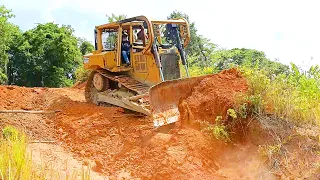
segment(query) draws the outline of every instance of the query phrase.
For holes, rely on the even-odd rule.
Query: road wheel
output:
[[[100,92],[105,91],[108,86],[108,80],[99,73],[96,72],[93,77],[93,85],[99,93]]]

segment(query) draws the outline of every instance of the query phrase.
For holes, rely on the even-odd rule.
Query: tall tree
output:
[[[22,37],[18,39],[16,44],[13,45],[16,47],[11,47],[11,54],[12,54],[10,66],[11,71],[10,76],[10,83],[14,83],[20,85],[33,86],[59,87],[72,85],[75,70],[81,61],[81,54],[79,49],[77,46],[77,38],[73,35],[74,31],[70,26],[66,26],[64,25],[60,27],[56,24],[50,23],[40,24],[36,27],[24,33]]]
[[[7,66],[9,55],[8,57],[9,44],[12,42],[13,38],[13,34],[18,31],[18,27],[8,22],[8,20],[15,16],[10,12],[12,11],[5,8],[7,7],[3,6],[0,6],[0,84],[2,84],[6,82],[7,80]]]
[[[90,53],[94,50],[94,46],[88,41],[82,38],[78,38],[78,46],[82,55],[84,55]]]
[[[88,70],[84,69],[84,67],[82,63],[76,70],[75,72],[76,80],[77,81],[81,82],[86,81],[90,73],[90,70]],[[87,41],[83,39],[79,38],[78,41],[80,50],[83,55],[89,53],[93,51],[94,47]],[[117,40],[117,34],[115,33],[111,33],[106,37],[102,36],[104,46],[106,46],[109,44],[114,44]],[[106,15],[109,23],[115,22],[127,18],[127,15],[123,14],[118,15],[112,14],[109,16],[110,15]],[[110,43],[111,42],[113,43]]]
[[[124,14],[116,15],[112,13],[111,16],[107,15],[106,15],[108,19],[109,24],[110,23],[122,20],[127,18],[127,15]]]
[[[217,45],[213,44],[215,43],[210,42],[210,40],[198,34],[196,27],[194,22],[190,22],[190,19],[188,15],[180,11],[173,11],[167,18],[167,19],[178,18],[184,18],[188,21],[189,25],[190,33],[190,41],[186,49],[186,54],[189,56],[193,56],[194,61],[190,62],[191,65],[196,65],[202,67],[209,66],[211,62],[210,57],[209,55],[213,52]]]

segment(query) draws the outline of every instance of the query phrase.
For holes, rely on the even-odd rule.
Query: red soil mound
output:
[[[41,97],[43,93],[41,92],[47,91],[47,88],[29,88],[14,86],[0,86],[0,109],[13,109],[36,110],[44,108],[40,105],[44,103],[42,101],[43,99]]]
[[[82,89],[84,89],[87,83],[87,81],[83,82],[78,82],[74,84],[73,88]]]
[[[195,87],[191,95],[180,104],[180,111],[189,113],[189,120],[204,121],[214,123],[217,116],[222,116],[225,120],[227,116],[227,110],[233,106],[235,102],[234,98],[237,93],[241,92],[245,92],[249,89],[245,78],[241,76],[240,72],[236,69],[228,69],[230,70],[225,70],[213,76],[204,79]]]

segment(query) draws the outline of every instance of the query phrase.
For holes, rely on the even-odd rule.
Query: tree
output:
[[[124,14],[116,15],[112,13],[111,16],[106,15],[108,19],[109,24],[110,23],[122,20],[127,18],[127,15]]]
[[[264,52],[253,49],[237,48],[233,48],[235,49],[227,50],[221,50],[214,52],[216,53],[211,54],[211,58],[213,63],[213,66],[217,67],[219,71],[225,69],[227,69],[234,66],[243,66],[251,68],[263,69],[267,71],[270,75],[275,74],[288,73],[289,71],[289,67],[278,62],[272,61],[267,58]]]
[[[90,53],[94,50],[94,46],[88,41],[82,38],[78,38],[78,46],[82,55],[84,55]]]
[[[14,16],[11,12],[11,10],[6,9],[5,6],[0,6],[0,84],[2,84],[6,82],[7,80],[7,67],[8,61],[9,55],[8,57],[9,44],[12,42],[13,38],[13,33],[17,31],[18,27],[8,22],[8,20]]]
[[[85,55],[92,52],[94,50],[94,46],[88,41],[82,38],[78,38],[78,45],[82,55]],[[75,74],[76,82],[81,82],[86,81],[88,77],[90,74],[90,70],[85,69],[82,63],[81,64],[75,71]]]
[[[76,70],[75,73],[77,83],[78,82],[82,82],[86,81],[90,74],[90,70],[85,69],[82,63]],[[83,55],[84,55],[93,51],[94,50],[94,46],[89,42],[83,39],[79,38],[78,40],[79,48],[82,54]],[[107,14],[108,22],[109,23],[110,23],[122,20],[128,17],[124,14],[117,15],[113,14],[110,15],[112,16],[108,16]],[[117,34],[115,33],[110,33],[103,41],[104,43],[111,42],[116,42],[117,40]],[[104,38],[103,35],[102,38]]]
[[[11,46],[10,52],[12,56],[10,59],[10,83],[14,83],[18,85],[31,86],[59,87],[72,85],[74,76],[75,69],[80,65],[81,59],[81,54],[77,44],[78,43],[77,38],[73,35],[74,31],[70,26],[66,26],[64,25],[60,27],[56,24],[50,23],[40,24],[36,27],[23,33],[22,37],[18,38],[16,43]]]
[[[190,62],[190,66],[195,65],[202,67],[210,66],[211,62],[210,56],[209,55],[214,51],[217,46],[208,39],[198,34],[194,22],[190,22],[189,16],[186,14],[182,12],[178,11],[173,11],[167,18],[167,19],[178,18],[184,18],[188,21],[189,25],[190,33],[190,41],[187,47],[186,48],[186,54],[189,56],[196,57],[194,61]]]

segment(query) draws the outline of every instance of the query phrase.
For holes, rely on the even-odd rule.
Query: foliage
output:
[[[17,34],[16,42],[12,43],[9,52],[11,55],[9,63],[9,83],[13,84],[28,86],[37,86],[56,87],[69,86],[73,84],[74,71],[81,61],[80,51],[77,46],[77,38],[73,35],[74,31],[70,26],[66,26],[64,25],[60,27],[56,24],[50,23],[40,24],[35,28],[25,32],[21,35]]]
[[[285,118],[298,123],[315,123],[320,125],[320,83],[319,72],[320,74],[319,66],[312,66],[309,71],[302,73],[296,65],[292,64],[288,75],[283,73],[272,77],[268,77],[268,73],[265,70],[251,69],[244,67],[242,68],[242,72],[248,80],[251,89],[249,98],[254,107],[255,113],[260,114],[273,114],[279,118]]]
[[[76,80],[76,82],[83,82],[87,80],[89,76],[91,71],[86,69],[85,69],[83,65],[79,66],[75,72]]]
[[[75,71],[75,81],[78,82],[82,82],[86,81],[90,74],[90,70],[86,70],[83,65],[84,64],[80,64],[78,67]],[[94,46],[88,41],[82,38],[78,38],[78,45],[82,55],[85,55],[93,52],[94,50]]]
[[[227,115],[231,117],[233,118],[231,119],[237,119],[237,114],[235,110],[233,109],[228,109],[227,111]]]
[[[210,55],[214,50],[218,46],[210,42],[210,40],[198,34],[194,22],[190,22],[189,16],[186,14],[182,12],[178,11],[174,11],[167,17],[168,19],[177,18],[184,18],[188,21],[190,28],[189,26],[190,32],[190,41],[185,51],[186,51],[187,56],[192,56],[193,58],[197,57],[195,61],[189,61],[189,65],[191,66],[195,65],[200,67],[201,68],[210,66],[211,62],[209,54]]]
[[[289,67],[278,62],[272,61],[267,58],[264,52],[252,49],[248,49],[242,48],[243,49],[233,48],[235,49],[227,50],[219,50],[214,53],[211,54],[211,58],[213,62],[213,65],[220,71],[224,69],[228,69],[237,66],[242,66],[250,68],[264,69],[267,73],[268,76],[271,76],[275,74],[288,73],[289,69]]]
[[[92,53],[94,50],[94,46],[88,41],[82,38],[78,38],[78,46],[82,55],[87,55],[85,54]]]
[[[216,73],[218,72],[218,69],[216,67],[212,66],[205,66],[203,67],[199,66],[195,63],[192,63],[198,60],[196,59],[198,58],[195,54],[194,56],[190,56],[188,59],[190,65],[191,64],[188,68],[189,73],[191,77],[201,76],[204,75]],[[180,69],[182,77],[186,77],[186,74],[185,67],[181,65],[181,67]]]
[[[9,179],[7,180],[14,179],[46,179],[43,177],[39,176],[34,172],[32,170],[32,163],[31,156],[26,153],[27,146],[26,139],[25,135],[14,128],[10,126],[4,128],[2,134],[4,139],[0,139],[0,179]]]
[[[278,143],[276,144],[264,145],[260,145],[258,151],[261,158],[268,162],[272,167],[277,168],[279,165],[280,160],[283,153],[283,145],[282,143]]]
[[[211,125],[206,129],[211,132],[212,132],[212,134],[216,139],[220,139],[226,142],[231,142],[230,136],[228,132],[227,128],[224,124],[223,126],[222,120],[222,116],[217,116],[215,120],[215,124],[213,126]]]
[[[14,34],[17,30],[19,28],[8,21],[8,20],[15,16],[10,12],[12,11],[7,9],[3,6],[0,6],[0,53],[0,84],[2,84],[6,82],[7,80],[7,65],[9,56],[8,55],[9,45],[13,40],[13,32]]]
[[[122,20],[127,18],[127,15],[124,14],[116,15],[112,13],[111,16],[108,16],[107,14],[108,22],[109,23],[110,23]]]
[[[80,176],[82,180],[90,179],[90,169],[84,168],[78,172],[74,170],[67,174],[63,175],[52,167],[47,165],[39,167],[32,162],[32,158],[31,153],[27,153],[27,143],[28,143],[26,135],[22,132],[11,126],[6,126],[2,131],[2,138],[0,135],[0,180],[11,180],[16,179],[27,180],[31,179],[40,180],[48,179],[49,176],[51,180],[52,179],[61,179],[62,175],[67,179],[79,179]]]

